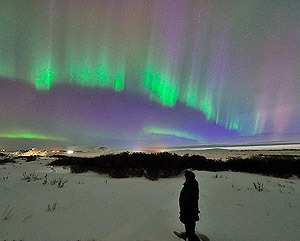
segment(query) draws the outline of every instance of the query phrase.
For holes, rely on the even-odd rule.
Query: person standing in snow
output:
[[[199,210],[198,206],[199,194],[199,185],[195,177],[195,174],[191,171],[186,170],[185,175],[185,184],[184,182],[183,187],[181,190],[179,198],[180,216],[179,218],[181,222],[185,225],[185,228],[186,232],[182,234],[184,238],[189,240],[190,241],[200,241],[195,232],[196,222],[199,221]]]

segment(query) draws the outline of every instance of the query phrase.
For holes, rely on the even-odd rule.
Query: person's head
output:
[[[195,175],[192,171],[187,170],[187,172],[186,170],[184,175],[186,179],[187,180],[191,180],[195,179]]]

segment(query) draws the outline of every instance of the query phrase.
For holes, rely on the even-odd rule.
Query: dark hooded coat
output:
[[[180,216],[180,221],[185,224],[189,222],[194,222],[199,221],[199,210],[198,206],[199,194],[199,185],[196,179],[194,178],[187,178],[185,183],[183,184],[184,186],[181,191],[180,194],[179,198]]]

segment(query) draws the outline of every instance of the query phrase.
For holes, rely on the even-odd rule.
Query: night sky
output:
[[[137,150],[144,147],[183,146],[215,144],[241,144],[259,142],[295,142],[300,140],[300,1],[280,0],[213,0],[47,0],[0,0],[0,148],[16,148],[70,145],[83,145],[104,146]]]

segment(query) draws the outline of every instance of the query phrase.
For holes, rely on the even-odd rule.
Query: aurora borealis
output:
[[[17,148],[53,145],[103,145],[119,148],[138,149],[146,146],[195,145],[223,143],[276,142],[299,142],[300,131],[300,1],[294,0],[251,1],[157,0],[6,0],[1,0],[0,8],[0,148]]]

